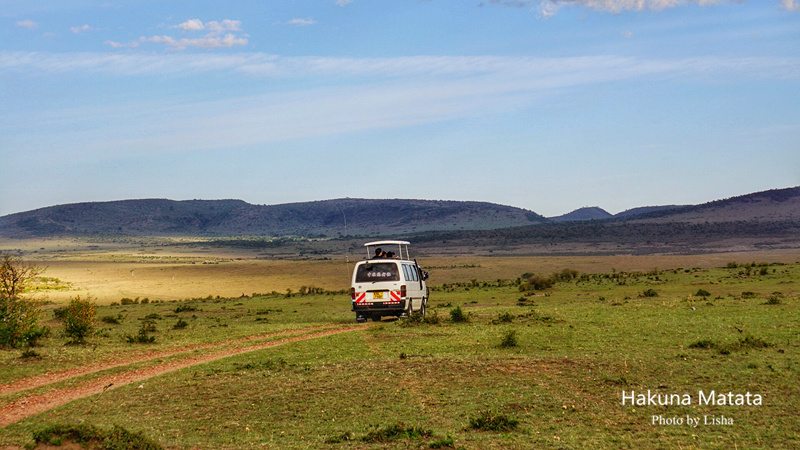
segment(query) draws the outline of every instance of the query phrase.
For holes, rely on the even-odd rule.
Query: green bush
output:
[[[711,295],[712,294],[708,291],[703,289],[699,289],[696,293],[695,296],[702,297],[707,297]]]
[[[518,343],[516,336],[516,331],[512,330],[505,334],[499,345],[500,348],[506,348],[517,347]]]
[[[150,320],[144,319],[140,328],[136,335],[127,335],[125,338],[128,343],[143,343],[141,344],[154,343],[155,341],[155,336],[149,336],[148,332],[155,332],[155,324]]]
[[[34,443],[39,444],[59,446],[63,445],[66,441],[70,441],[81,446],[81,448],[90,448],[124,450],[160,450],[164,448],[159,444],[141,434],[133,433],[119,426],[115,426],[110,430],[106,430],[84,423],[77,425],[54,424],[33,432]]]
[[[435,449],[446,448],[455,448],[455,442],[453,436],[450,434],[448,434],[447,437],[441,439],[433,442],[429,444],[429,448]]]
[[[91,335],[93,331],[95,323],[96,305],[92,302],[90,297],[83,299],[78,296],[70,300],[70,302],[63,310],[62,320],[64,327],[64,333],[72,342],[77,344],[84,343],[87,337]]]
[[[504,414],[497,414],[490,411],[481,411],[478,416],[469,418],[469,424],[470,428],[483,431],[511,431],[516,429],[519,423],[517,419],[507,416]]]
[[[0,347],[9,348],[17,348],[24,345],[33,346],[40,337],[47,333],[48,328],[37,326],[41,316],[39,300],[22,297],[26,289],[28,281],[40,274],[42,269],[24,263],[19,259],[0,253],[0,305]]]
[[[463,312],[460,306],[450,310],[450,321],[454,323],[460,323],[469,321],[469,315]]]
[[[643,291],[641,295],[639,296],[644,297],[658,297],[658,292],[653,289],[648,289],[644,291]]]
[[[413,439],[426,438],[433,436],[433,431],[411,426],[407,426],[399,422],[398,423],[379,429],[368,432],[361,440],[365,442],[379,443],[380,442],[386,442],[397,439],[405,439],[409,438]]]
[[[498,318],[492,321],[493,324],[505,323],[509,323],[513,322],[514,317],[515,316],[508,312],[503,312],[505,313],[500,313],[498,314]]]

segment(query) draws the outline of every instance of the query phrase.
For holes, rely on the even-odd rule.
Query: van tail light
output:
[[[400,290],[400,297],[402,298],[406,297],[407,292],[407,288],[406,285],[401,285]]]
[[[355,288],[351,287],[350,291],[351,295],[351,300],[355,300],[356,299],[356,295]]]

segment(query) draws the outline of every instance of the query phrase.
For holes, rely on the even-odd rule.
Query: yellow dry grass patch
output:
[[[349,289],[352,264],[362,256],[361,252],[348,255],[348,262],[343,253],[332,260],[307,260],[299,261],[266,259],[257,250],[205,247],[201,238],[132,238],[128,240],[101,242],[78,238],[43,240],[0,240],[0,250],[5,251],[21,251],[25,260],[46,268],[43,276],[60,279],[70,289],[41,291],[36,296],[60,303],[78,295],[91,295],[99,304],[108,304],[126,297],[168,301],[210,296],[233,297],[258,293],[296,291],[305,286],[334,291]],[[602,273],[615,271],[645,271],[655,269],[724,267],[728,262],[798,262],[800,254],[795,252],[725,253],[702,255],[529,256],[514,257],[458,256],[419,257],[419,262],[430,274],[429,285],[440,285],[444,283],[514,279],[525,272],[547,274],[569,268],[584,273]],[[199,245],[182,245],[191,242]]]

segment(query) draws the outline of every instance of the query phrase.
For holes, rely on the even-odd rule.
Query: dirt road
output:
[[[121,373],[100,377],[74,387],[51,390],[43,394],[27,396],[9,404],[0,406],[0,428],[76,400],[132,383],[139,382],[160,375],[227,357],[287,344],[299,341],[313,339],[363,329],[365,325],[348,325],[346,326],[327,326],[290,330],[209,344],[189,346],[182,348],[159,352],[132,358],[125,358],[51,374],[46,374],[0,385],[0,395],[8,395],[39,387],[45,386],[100,371],[173,356],[178,356],[199,350],[205,350],[203,354],[160,364],[145,368],[127,370]],[[239,345],[274,338],[279,336],[289,336],[281,339],[246,345]]]

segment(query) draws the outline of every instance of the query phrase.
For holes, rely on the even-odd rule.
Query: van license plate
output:
[[[373,299],[383,299],[383,292],[373,292]]]

